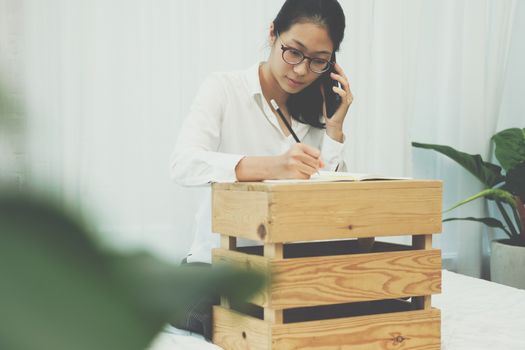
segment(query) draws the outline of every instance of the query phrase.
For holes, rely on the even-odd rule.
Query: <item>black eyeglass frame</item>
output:
[[[276,32],[276,36],[278,37],[281,44],[282,56],[283,61],[291,65],[297,65],[301,63],[306,59],[308,59],[309,63],[308,64],[308,68],[313,72],[317,74],[321,74],[327,72],[334,64],[334,62],[320,58],[315,58],[307,56],[300,50],[290,47],[286,46],[282,41],[278,32]],[[285,52],[290,50],[293,50],[301,54],[302,58],[299,62],[293,63],[289,62],[284,58],[285,54]],[[317,71],[312,69],[311,64],[314,59],[316,60],[325,61],[327,64],[325,69],[321,71]]]

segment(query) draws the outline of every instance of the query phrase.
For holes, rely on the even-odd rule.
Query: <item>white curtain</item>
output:
[[[471,154],[480,154],[486,160],[490,160],[489,138],[496,132],[510,41],[516,10],[515,1],[441,1],[428,3],[422,9],[421,18],[426,19],[422,22],[416,72],[416,96],[411,125],[413,140],[449,145]],[[481,243],[487,239],[486,228],[477,223],[453,222],[443,224],[443,234],[439,239],[446,259],[450,259],[458,271],[474,276],[484,275],[489,270],[484,265],[487,247]],[[424,150],[417,150],[413,152],[414,176],[444,179],[444,208],[449,208],[457,202],[480,191],[483,185],[455,163],[440,155]],[[445,215],[445,217],[486,217],[485,203],[479,200]]]
[[[243,69],[268,56],[267,38],[268,26],[284,1],[250,0],[199,1],[145,0],[82,1],[60,0],[0,0],[1,8],[10,8],[9,14],[0,13],[0,23],[8,17],[21,27],[17,39],[22,43],[18,59],[28,118],[27,184],[45,187],[71,208],[84,216],[103,239],[123,249],[145,248],[175,261],[184,256],[191,242],[192,221],[200,189],[183,189],[169,182],[167,162],[181,123],[202,80],[213,71]],[[480,185],[455,164],[429,151],[411,150],[411,141],[447,144],[470,153],[479,153],[489,160],[489,137],[501,126],[502,104],[505,99],[507,68],[509,54],[518,43],[516,28],[524,28],[523,7],[514,0],[375,0],[341,0],[347,19],[347,30],[338,59],[350,79],[355,99],[346,124],[347,145],[346,160],[351,171],[441,179],[445,181],[444,208],[479,190]],[[436,246],[441,247],[448,266],[474,276],[482,275],[482,257],[485,253],[483,228],[475,224],[444,224],[442,237],[436,236]],[[486,209],[480,202],[456,212],[457,216],[483,216]],[[514,70],[524,72],[516,63]]]

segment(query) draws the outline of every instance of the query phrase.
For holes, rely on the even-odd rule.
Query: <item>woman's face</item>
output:
[[[306,22],[293,24],[286,32],[280,33],[277,38],[274,31],[270,36],[270,40],[272,44],[272,48],[269,59],[270,71],[282,89],[288,93],[295,94],[299,92],[316,80],[321,75],[311,71],[309,67],[309,59],[304,59],[301,63],[294,65],[288,64],[283,60],[282,55],[281,42],[286,46],[303,52],[305,56],[330,60],[333,48],[332,42],[326,29],[320,25]]]

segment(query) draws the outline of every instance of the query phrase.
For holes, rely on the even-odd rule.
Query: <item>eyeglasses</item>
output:
[[[282,56],[283,60],[287,63],[293,65],[300,64],[303,60],[308,59],[309,61],[309,69],[313,72],[319,74],[323,73],[329,70],[333,63],[327,60],[319,58],[314,58],[306,56],[302,51],[286,46],[282,41],[280,37],[279,33],[276,33],[278,37],[281,44]]]

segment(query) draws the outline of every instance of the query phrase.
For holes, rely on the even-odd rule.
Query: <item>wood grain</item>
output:
[[[403,180],[405,181],[332,183],[314,184],[277,185],[261,184],[213,184],[213,231],[234,236],[257,240],[268,243],[294,242],[299,241],[387,236],[414,234],[428,234],[441,232],[441,205],[442,185],[441,181]]]
[[[265,192],[243,191],[235,191],[212,191],[212,232],[255,240],[264,241],[268,241],[267,234],[268,230],[267,225],[269,218],[268,209],[269,211],[269,194]]]
[[[299,240],[334,239],[387,236],[434,233],[441,231],[441,192],[436,188],[415,188],[401,189],[393,188],[378,190],[346,189],[342,188],[341,191],[316,191],[314,196],[310,191],[287,193],[280,192],[273,194],[269,222],[268,239],[277,242],[291,242]]]
[[[441,254],[439,250],[416,250],[410,251],[377,253],[335,256],[288,259],[271,262],[271,283],[269,299],[273,308],[288,308],[387,299],[436,294],[441,292]]]
[[[288,350],[296,349],[323,350],[327,349],[368,350],[440,350],[440,311],[436,309],[400,312],[366,316],[350,317],[328,320],[302,322],[273,325],[264,321],[235,312],[215,305],[214,310],[214,321],[213,342],[227,350],[268,349]]]
[[[268,274],[271,270],[269,259],[264,257],[242,253],[221,248],[212,249],[212,264],[216,266],[221,264],[225,264],[249,271],[259,272],[260,273],[269,276]],[[253,296],[250,300],[253,304],[265,307],[270,306],[269,295],[270,295],[269,288],[271,282],[268,280],[267,286]]]
[[[264,308],[256,318],[228,309],[230,305],[225,300],[224,307],[214,306],[214,321],[213,341],[225,349],[266,349],[435,350],[440,349],[440,311],[431,307],[431,295],[441,292],[441,251],[432,247],[432,234],[441,232],[442,182],[429,180],[405,180],[368,182],[280,184],[254,183],[213,184],[212,230],[224,235],[221,248],[213,250],[213,264],[229,264],[249,270],[265,273],[268,279],[267,287],[254,297],[251,302]],[[403,235],[413,235],[412,246],[386,245],[380,242],[373,243],[373,237]],[[235,251],[235,236],[261,241],[264,247]],[[357,242],[339,241],[337,247],[319,242],[319,247],[306,241],[358,238]],[[387,311],[388,302],[403,302],[408,308],[395,312]],[[307,317],[291,313],[304,307]],[[396,299],[412,297],[412,304]],[[351,314],[342,309],[342,304],[350,306]],[[364,302],[363,310],[352,302]],[[342,249],[339,245],[351,244],[348,250]],[[304,242],[286,246],[282,243]]]
[[[328,320],[304,322],[292,324],[276,325],[271,328],[272,334],[272,349],[301,349],[316,350],[324,349],[373,350],[390,350],[394,349],[413,350],[440,350],[440,310],[433,309],[428,311],[413,311]]]
[[[419,235],[415,236],[412,236],[412,247],[419,249],[424,249],[428,250],[432,249],[432,235]],[[414,306],[418,309],[424,309],[426,310],[431,309],[431,295],[424,295],[420,296],[412,297],[412,302]]]
[[[212,339],[213,343],[222,347],[226,350],[266,350],[271,349],[271,327],[270,323],[252,317],[246,316],[234,311],[218,306],[213,306],[213,332]]]
[[[252,303],[266,308],[279,309],[387,299],[436,294],[441,292],[441,253],[438,249],[328,256],[272,260],[268,258],[220,249],[214,249],[213,254],[213,263],[228,263],[235,266],[268,274],[268,287],[251,299]]]

